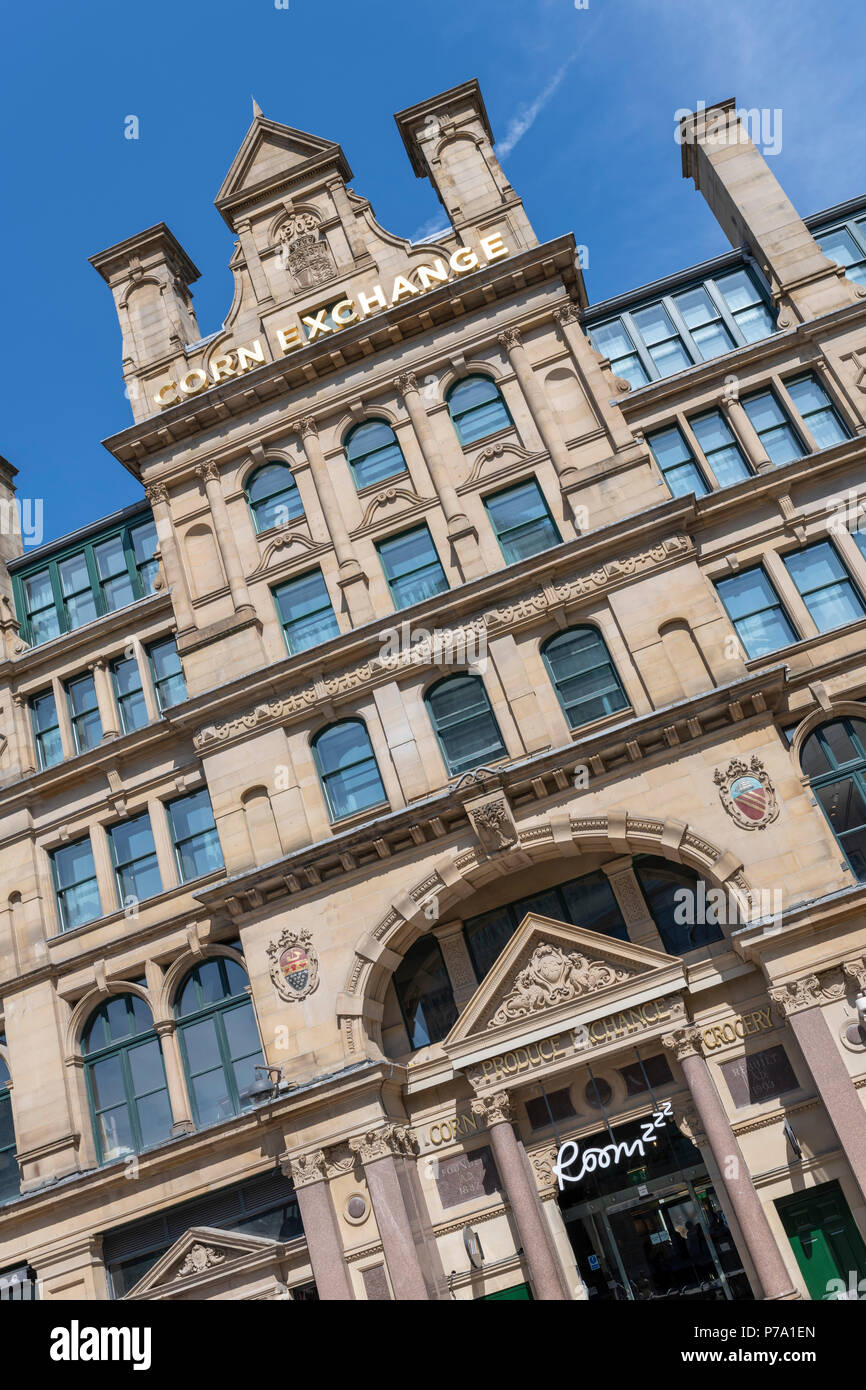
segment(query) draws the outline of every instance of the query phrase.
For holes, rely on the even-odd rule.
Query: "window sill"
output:
[[[139,902],[139,912],[135,918],[127,919],[124,909],[116,909],[80,926],[58,932],[46,938],[46,945],[57,947],[58,943],[82,937],[84,933],[126,920],[138,922],[142,909],[147,910],[171,902],[185,893],[189,893],[218,882],[226,876],[225,867],[184,883],[175,885]]]
[[[46,653],[50,661],[59,654],[74,650],[77,646],[85,646],[94,638],[101,638],[117,629],[128,631],[130,614],[134,609],[139,613],[147,608],[157,610],[164,606],[171,607],[170,589],[149,595],[123,607],[112,611],[76,628],[36,645],[27,645],[22,641],[13,648],[13,660],[20,664],[32,657],[41,657]]]
[[[379,812],[391,812],[392,808],[389,801],[384,800],[351,815],[330,822],[330,826],[333,832],[337,834],[364,824]]]
[[[745,663],[746,669],[750,674],[759,670],[766,664],[777,664],[801,653],[805,653],[826,642],[835,640],[839,637],[866,632],[866,615],[851,622],[805,638],[757,658],[750,658]]]

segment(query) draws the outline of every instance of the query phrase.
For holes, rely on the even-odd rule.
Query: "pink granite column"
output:
[[[817,976],[811,975],[770,990],[770,995],[784,1014],[800,1048],[857,1184],[866,1198],[866,1112],[821,1007],[829,998],[842,996],[844,983],[829,980],[825,988]],[[846,973],[856,979],[860,961],[846,966]]]
[[[798,1297],[766,1215],[704,1057],[700,1052],[700,1030],[687,1027],[678,1029],[663,1038],[664,1046],[674,1052],[681,1066],[702,1127],[705,1132],[733,1211],[738,1222],[765,1300],[792,1299]]]
[[[319,1150],[293,1157],[288,1164],[295,1188],[317,1290],[321,1301],[351,1301],[353,1295],[336,1216],[328,1187],[326,1162],[323,1151]]]
[[[522,1153],[511,1124],[510,1103],[507,1093],[503,1092],[490,1096],[478,1097],[472,1101],[472,1110],[487,1126],[498,1171],[517,1226],[535,1298],[541,1301],[566,1301],[566,1296],[551,1246],[543,1224],[544,1220],[529,1168]]]
[[[428,1283],[412,1220],[407,1210],[398,1162],[402,1162],[405,1129],[400,1126],[389,1125],[349,1140],[349,1146],[361,1159],[394,1295],[398,1301],[429,1301],[436,1299],[436,1291]]]

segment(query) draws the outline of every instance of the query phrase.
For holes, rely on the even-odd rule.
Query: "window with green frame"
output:
[[[56,898],[62,931],[70,930],[86,924],[102,915],[102,909],[90,837],[86,836],[78,840],[55,850],[50,854]]]
[[[180,881],[188,882],[225,867],[208,791],[203,789],[166,803]]]
[[[821,725],[804,740],[800,758],[803,773],[809,778],[811,789],[851,867],[859,881],[866,882],[866,720],[854,718],[840,718]]]
[[[175,1006],[181,1052],[196,1126],[201,1127],[231,1117],[252,1104],[249,1091],[256,1078],[255,1067],[265,1064],[245,971],[237,962],[227,957],[220,956],[206,960],[193,968],[179,988]]]
[[[533,478],[484,498],[484,503],[506,563],[514,563],[561,543],[562,538],[552,517],[542,490]]]
[[[489,376],[473,375],[461,379],[448,390],[446,397],[449,413],[460,443],[464,446],[472,444],[500,430],[514,425],[498,385]]]
[[[143,690],[139,664],[136,658],[119,658],[111,663],[111,673],[116,701],[123,733],[127,734],[145,726],[148,722],[148,712]]]
[[[658,297],[657,301],[634,307],[609,320],[592,324],[587,328],[594,347],[610,361],[612,371],[637,388],[767,336],[775,331],[775,316],[752,268],[741,267]]]
[[[184,676],[175,638],[172,636],[150,645],[147,650],[156,697],[161,713],[187,699],[187,693]]]
[[[67,681],[66,690],[69,714],[75,748],[78,754],[89,751],[97,746],[102,740],[102,728],[93,675],[87,674]]]
[[[114,995],[92,1014],[84,1030],[81,1045],[88,1099],[99,1162],[104,1164],[165,1142],[171,1137],[172,1118],[161,1046],[153,1027],[152,1015],[145,1001],[134,993]]]
[[[563,711],[571,728],[575,729],[628,707],[629,701],[623,689],[601,633],[595,627],[576,627],[554,635],[543,644],[541,653]]]
[[[339,635],[339,627],[324,577],[319,568],[289,581],[272,590],[288,652],[294,654],[325,642]]]
[[[63,634],[153,593],[157,570],[155,526],[151,517],[145,514],[50,559],[14,573],[13,584],[17,611],[24,639],[34,646]]]
[[[304,509],[294,477],[288,464],[278,461],[271,461],[256,469],[248,478],[245,489],[256,532],[260,533],[275,526],[280,526],[303,515]]]
[[[862,618],[866,612],[862,599],[831,541],[822,541],[783,555],[783,562],[820,633],[826,632]]]
[[[162,883],[149,814],[145,812],[137,816],[111,826],[108,833],[119,898],[123,907],[128,907],[162,892]]]
[[[29,704],[36,752],[37,765],[40,771],[56,765],[63,760],[63,750],[56,702],[53,690],[46,690],[31,697]]]
[[[360,490],[405,473],[407,468],[400,445],[390,424],[385,420],[374,419],[363,422],[351,429],[345,440],[344,447],[357,489]]]
[[[10,1076],[5,1060],[0,1055],[0,1204],[18,1195],[20,1191],[20,1173],[16,1159],[16,1142],[10,1092],[9,1088]],[[0,1044],[5,1045],[5,1037],[0,1035]]]
[[[425,703],[450,777],[471,769],[508,755],[481,677],[460,673],[438,681],[425,694]]]
[[[376,760],[366,727],[361,720],[350,719],[325,727],[313,740],[311,746],[331,821],[334,822],[386,801],[386,796]]]
[[[400,609],[414,604],[448,589],[449,585],[427,525],[422,525],[377,543],[378,553],[395,608]]]

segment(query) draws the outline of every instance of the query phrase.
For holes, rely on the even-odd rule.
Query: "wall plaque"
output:
[[[392,1301],[384,1264],[378,1264],[362,1271],[362,1278],[367,1301]]]
[[[800,1087],[783,1046],[775,1046],[757,1053],[736,1058],[721,1064],[721,1069],[736,1108],[741,1108],[773,1099],[785,1093]]]
[[[457,1154],[437,1162],[435,1180],[441,1206],[445,1209],[501,1191],[501,1185],[492,1152],[488,1145],[470,1152]]]

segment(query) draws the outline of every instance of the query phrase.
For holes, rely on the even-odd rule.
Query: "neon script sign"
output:
[[[630,1142],[614,1142],[607,1146],[584,1149],[580,1171],[575,1174],[565,1172],[578,1158],[579,1146],[576,1141],[568,1141],[559,1149],[553,1169],[560,1190],[564,1190],[566,1183],[579,1181],[587,1174],[601,1168],[607,1168],[619,1162],[625,1157],[639,1156],[645,1157],[647,1145],[657,1143],[657,1131],[663,1127],[672,1113],[672,1103],[666,1100],[658,1111],[653,1112],[650,1120],[641,1123],[641,1135]]]

